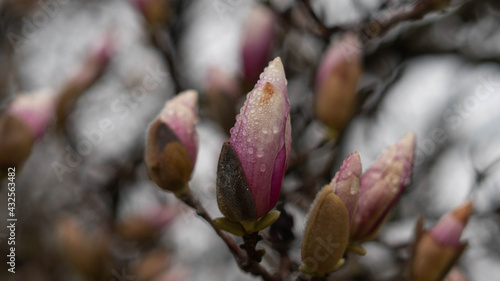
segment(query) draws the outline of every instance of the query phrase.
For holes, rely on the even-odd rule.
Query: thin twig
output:
[[[176,93],[178,93],[184,89],[180,80],[179,74],[175,66],[173,48],[170,38],[169,34],[165,30],[161,29],[157,29],[151,33],[151,41],[156,48],[161,52],[166,62],[173,81]]]
[[[320,31],[321,37],[328,38],[333,34],[342,31],[354,31],[360,34],[361,37],[365,42],[375,38],[381,37],[391,30],[401,22],[418,20],[422,18],[430,12],[438,10],[435,0],[420,0],[400,8],[391,9],[389,8],[385,9],[380,12],[371,20],[367,22],[362,22],[358,24],[353,24],[339,25],[331,27],[327,27],[323,22],[315,13],[309,0],[301,0],[310,16]]]
[[[277,278],[272,275],[263,267],[256,261],[250,258],[248,254],[241,250],[234,241],[223,231],[215,225],[211,217],[199,201],[190,193],[182,195],[180,199],[189,206],[193,208],[200,217],[207,221],[217,234],[225,243],[234,257],[237,262],[238,266],[243,270],[257,276],[261,276],[264,281],[275,281],[282,280]]]

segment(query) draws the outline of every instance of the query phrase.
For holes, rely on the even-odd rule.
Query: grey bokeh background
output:
[[[359,88],[372,87],[374,92],[364,107],[369,109],[356,116],[347,129],[338,150],[332,176],[343,157],[354,151],[359,151],[365,170],[380,152],[410,130],[417,134],[417,155],[413,178],[392,219],[382,230],[377,240],[367,245],[368,255],[359,260],[381,280],[389,280],[396,275],[397,259],[406,254],[392,249],[411,242],[417,216],[424,216],[429,227],[444,214],[468,199],[474,200],[475,211],[463,235],[470,245],[459,263],[460,269],[473,281],[500,280],[500,114],[500,30],[500,11],[495,1],[452,1],[452,7],[443,12],[435,13],[418,22],[401,24],[387,35],[366,47],[365,71],[359,82]],[[40,9],[39,2],[32,3],[34,10],[18,17],[16,26],[4,28],[2,68],[7,77],[2,85],[2,108],[17,94],[46,88],[57,89],[81,62],[89,45],[108,29],[115,33],[116,53],[105,75],[82,96],[69,120],[76,143],[88,140],[88,132],[98,129],[101,120],[111,120],[114,129],[91,147],[91,151],[77,166],[58,176],[51,164],[57,162],[63,164],[70,153],[65,142],[48,133],[36,145],[23,170],[16,178],[19,222],[18,235],[18,256],[25,259],[27,265],[19,268],[23,280],[53,280],[43,269],[44,254],[56,252],[57,240],[50,222],[63,212],[77,212],[89,225],[100,221],[99,213],[81,202],[89,196],[98,198],[96,203],[106,210],[109,198],[99,198],[100,190],[118,182],[120,186],[118,217],[142,211],[149,207],[175,201],[172,197],[160,191],[148,180],[142,165],[134,165],[141,158],[147,125],[156,116],[166,100],[175,94],[172,78],[160,53],[149,42],[142,17],[129,2],[120,0],[98,1],[60,0],[57,12],[37,23],[34,13]],[[203,89],[208,68],[215,66],[229,73],[241,73],[240,46],[243,22],[253,1],[233,0],[197,0],[184,3],[177,25],[175,62],[187,88]],[[192,211],[179,205],[180,215],[164,232],[162,243],[168,244],[176,258],[174,264],[185,280],[254,280],[251,276],[241,273],[222,243],[204,222],[195,217]],[[302,30],[294,29],[283,37],[284,46],[272,53],[282,56],[289,75],[289,96],[293,108],[304,107],[300,114],[291,115],[299,120],[312,115],[312,96],[308,82],[325,46],[324,42]],[[212,121],[203,118],[197,126],[201,141],[192,183],[193,189],[213,216],[220,216],[215,200],[215,173],[220,147],[227,137]],[[325,1],[313,1],[313,8],[327,26],[357,22],[371,13],[382,1]],[[325,128],[314,120],[294,142],[305,148],[325,136]],[[150,70],[161,74],[158,86],[139,98],[134,98],[133,93]],[[289,212],[295,216],[296,250],[299,246],[304,213],[297,205],[289,204]],[[61,264],[53,274],[62,280],[83,280],[80,276]],[[285,191],[303,183],[301,177],[291,174],[285,180]],[[319,155],[307,160],[311,173],[324,163]],[[270,1],[277,11],[288,9],[295,1]],[[13,44],[6,35],[9,30],[25,38]],[[2,23],[9,22],[16,14],[2,14]],[[293,52],[301,53],[306,60],[293,61]],[[119,112],[112,106],[118,102],[129,110]],[[135,252],[117,254],[133,259]],[[2,207],[6,201],[5,189],[1,191]],[[3,222],[7,215],[3,207],[0,213]],[[36,23],[33,30],[23,20]],[[0,237],[2,252],[7,245]],[[168,276],[154,280],[175,280]],[[298,251],[292,251],[292,257],[298,257]],[[273,261],[265,260],[266,264],[274,266]]]

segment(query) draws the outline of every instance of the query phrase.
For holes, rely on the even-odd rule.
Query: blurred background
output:
[[[432,225],[443,215],[468,199],[474,202],[474,212],[463,236],[470,244],[454,270],[470,281],[500,280],[500,5],[494,0],[426,1],[416,0],[256,1],[230,0],[38,0],[4,0],[0,2],[0,113],[6,116],[21,97],[30,101],[34,110],[45,111],[47,123],[35,139],[19,127],[2,128],[0,137],[6,144],[10,137],[33,138],[22,161],[8,162],[21,152],[8,149],[2,152],[2,169],[16,165],[16,275],[7,272],[6,262],[2,262],[0,280],[104,280],[115,281],[232,280],[257,280],[240,271],[228,250],[206,223],[198,218],[193,211],[149,181],[142,161],[147,127],[168,100],[182,90],[195,89],[199,91],[200,119],[197,128],[201,140],[191,188],[214,218],[220,216],[215,197],[215,178],[218,155],[247,92],[251,90],[265,64],[278,55],[285,66],[291,110],[293,147],[289,168],[283,184],[280,208],[293,222],[288,240],[291,259],[299,260],[299,250],[305,214],[317,190],[331,179],[346,156],[358,150],[365,170],[385,148],[411,130],[418,136],[413,176],[393,215],[373,242],[366,243],[367,255],[356,260],[356,267],[332,276],[329,280],[400,280],[418,216],[424,216],[427,227]],[[352,104],[331,104],[332,111],[352,106],[352,115],[335,130],[323,124],[315,111],[315,78],[326,50],[349,31],[359,35],[362,72],[356,80]],[[0,222],[7,225],[7,179],[0,181]],[[267,241],[259,243],[270,253],[264,264],[276,270],[279,257]],[[0,226],[1,261],[7,260],[9,230]],[[265,232],[265,239],[274,236]]]

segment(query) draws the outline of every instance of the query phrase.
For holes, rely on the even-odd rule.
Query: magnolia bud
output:
[[[59,220],[57,224],[57,231],[59,236],[60,250],[63,257],[74,269],[84,276],[91,280],[102,280],[109,275],[109,263],[108,240],[103,236],[93,236],[87,232],[75,218],[68,216]]]
[[[171,265],[172,261],[170,254],[167,250],[161,248],[157,248],[147,253],[139,259],[139,260],[134,267],[133,265],[131,277],[132,276],[135,278],[124,278],[125,280],[129,280],[131,281],[136,280],[140,281],[153,280],[158,280],[157,277],[166,269]]]
[[[460,243],[460,237],[472,211],[472,203],[469,201],[442,217],[430,232],[422,230],[422,219],[417,224],[417,232],[412,254],[410,275],[412,280],[417,281],[438,281],[443,279],[451,268],[455,264],[466,247],[466,243]]]
[[[230,140],[224,144],[220,155],[217,175],[217,199],[220,211],[229,219],[235,221],[251,221],[264,216],[276,205],[280,192],[282,181],[287,168],[291,150],[291,142],[290,107],[287,95],[286,80],[284,70],[280,58],[275,58],[264,71],[253,90],[247,95],[247,99],[236,118],[236,123],[230,132],[231,136]]]
[[[257,6],[251,10],[250,14],[244,25],[242,48],[242,56],[244,73],[246,81],[253,83],[258,79],[260,72],[265,66],[269,57],[274,36],[274,30],[275,20],[271,11],[261,6]]]
[[[362,65],[359,39],[353,34],[348,34],[338,42],[328,49],[323,57],[317,72],[315,87],[316,96],[315,107],[316,116],[324,123],[332,129],[340,132],[345,127],[352,117],[355,108],[356,96],[356,88],[357,82],[362,70]]]
[[[4,172],[9,167],[21,167],[30,154],[32,146],[37,138],[42,136],[51,122],[54,114],[55,98],[54,92],[45,91],[41,91],[31,94],[24,94],[19,96],[12,102],[4,115],[0,117],[0,130],[2,137],[0,140],[0,166]]]
[[[198,121],[197,108],[197,92],[190,90],[181,93],[167,102],[164,108],[156,119],[149,127],[145,155],[145,163],[149,177],[160,187],[166,190],[177,192],[185,189],[191,175],[196,160],[198,147],[198,135],[195,129],[195,125]]]
[[[360,183],[362,171],[361,163],[360,158],[358,153],[356,152],[347,157],[344,161],[339,171],[331,181],[330,186],[333,192],[341,199],[345,206],[348,212],[349,216],[349,221],[351,222],[357,207],[360,190]]]
[[[323,276],[341,266],[343,262],[342,257],[347,247],[349,236],[349,214],[342,200],[335,194],[330,186],[326,185],[317,195],[308,213],[304,233],[301,249],[302,264],[301,271],[313,276]]]
[[[177,213],[174,209],[158,208],[150,211],[145,214],[128,216],[116,224],[116,231],[123,239],[131,241],[148,242],[152,241],[160,236],[162,229],[169,224],[170,224],[177,214]]]
[[[56,97],[54,92],[49,90],[44,90],[30,94],[24,94],[19,96],[13,101],[8,110],[9,114],[21,120],[30,127],[36,138],[38,138],[42,136],[53,119]]]
[[[397,201],[403,190],[406,182],[411,173],[415,146],[415,135],[412,133],[408,133],[395,144],[384,151],[365,173],[362,177],[361,184],[361,189],[358,203],[358,207],[351,225],[351,231],[350,236],[353,241],[361,242],[366,241],[374,237]]]

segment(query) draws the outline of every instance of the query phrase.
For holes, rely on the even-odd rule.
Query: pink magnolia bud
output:
[[[460,237],[471,214],[472,210],[472,204],[470,201],[455,209],[441,218],[436,225],[432,228],[430,232],[423,230],[423,222],[421,218],[417,223],[416,236],[416,240],[412,247],[412,251],[410,272],[410,280],[419,281],[436,281],[443,280],[453,266],[458,260],[466,247],[467,243],[460,243]]]
[[[194,91],[185,91],[167,102],[164,108],[155,121],[151,124],[149,129],[146,147],[145,162],[149,176],[158,186],[166,190],[177,192],[185,190],[193,168],[196,161],[198,145],[198,136],[194,126],[198,120],[197,109],[197,93]]]
[[[291,140],[290,107],[287,95],[286,80],[284,70],[280,58],[275,58],[261,75],[259,80],[252,91],[247,95],[247,99],[241,109],[235,125],[230,131],[231,135],[230,139],[223,147],[219,161],[217,184],[218,204],[223,214],[228,218],[235,221],[252,220],[262,217],[270,211],[276,204],[279,196],[282,181],[287,168],[291,150]]]
[[[457,250],[461,247],[460,237],[470,215],[472,210],[472,203],[469,201],[463,205],[441,218],[435,226],[431,230],[431,234],[435,241],[444,246],[448,246],[453,248]]]
[[[357,81],[362,72],[362,55],[360,51],[360,43],[358,37],[353,34],[348,34],[338,42],[334,44],[328,49],[323,57],[317,72],[315,87],[316,96],[315,105],[315,112],[317,117],[324,123],[331,128],[337,130],[342,130],[350,120],[353,114],[355,106]]]
[[[412,133],[408,133],[395,144],[384,151],[365,173],[362,178],[361,185],[361,190],[358,205],[358,209],[354,217],[354,221],[351,225],[351,239],[355,241],[365,241],[370,239],[374,236],[397,201],[403,190],[406,182],[411,172],[415,147],[415,135]]]
[[[19,96],[13,101],[8,110],[9,114],[21,120],[29,126],[37,138],[41,137],[46,130],[47,126],[51,123],[54,115],[56,100],[56,96],[54,92],[45,90],[31,94],[24,94]]]
[[[44,133],[48,125],[52,122],[56,98],[54,93],[45,91],[41,91],[33,94],[24,94],[17,97],[10,105],[4,114],[0,115],[0,135],[3,135],[0,139],[0,167],[4,172],[0,173],[0,179],[7,175],[7,168],[12,167],[20,168],[31,154],[31,149],[37,138],[41,137]]]
[[[181,93],[166,103],[164,108],[160,114],[159,117],[161,121],[169,126],[171,130],[175,133],[187,150],[193,164],[196,162],[198,147],[198,135],[195,129],[195,125],[199,120],[197,112],[198,95],[196,91],[192,90],[188,90]]]
[[[265,67],[269,57],[274,36],[274,31],[275,19],[271,11],[266,8],[258,6],[251,11],[249,16],[244,25],[242,48],[242,56],[244,73],[246,80],[253,84],[256,79],[257,80],[261,70]]]
[[[350,155],[344,160],[343,164],[340,169],[332,180],[330,186],[332,190],[342,201],[344,203],[349,215],[349,221],[351,222],[357,207],[360,190],[360,185],[362,170],[360,158],[357,152]]]

